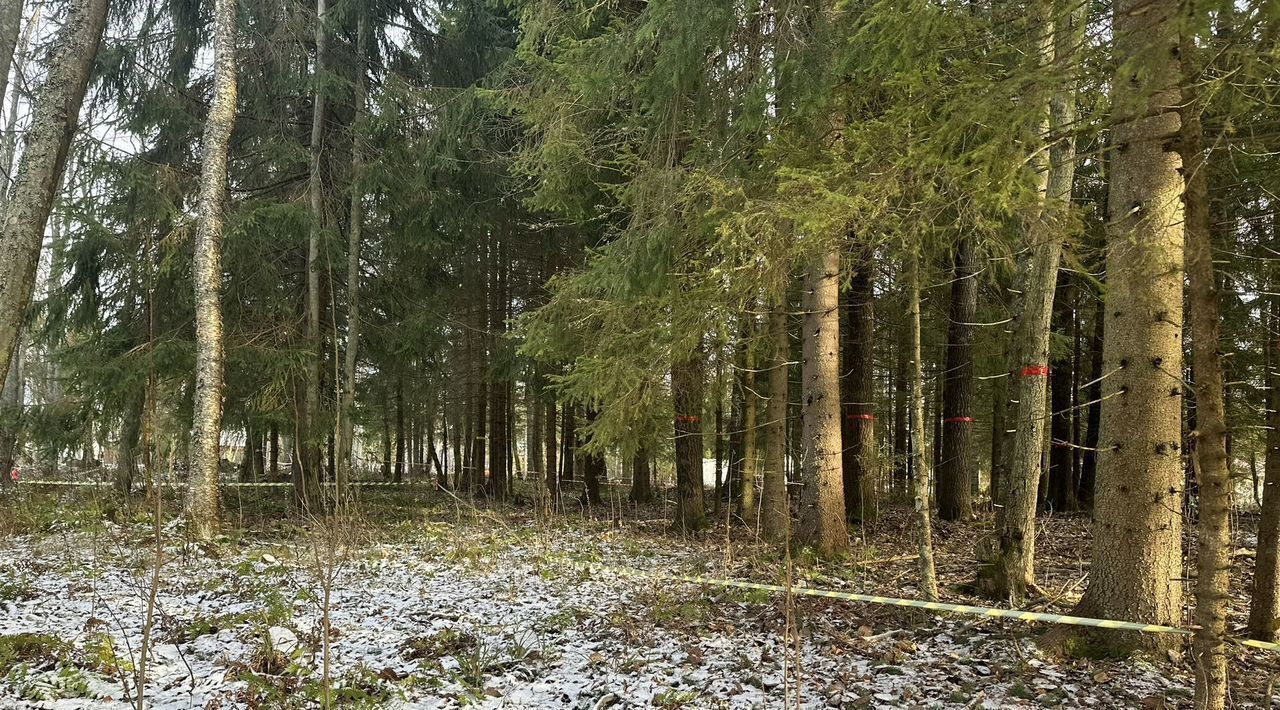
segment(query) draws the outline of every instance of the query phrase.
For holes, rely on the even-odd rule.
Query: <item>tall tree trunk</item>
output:
[[[714,494],[714,506],[716,517],[720,515],[723,497],[725,493],[724,468],[724,414],[723,410],[724,390],[724,373],[723,368],[724,348],[717,348],[716,363],[713,450],[715,459],[714,478],[715,483]]]
[[[544,470],[543,445],[543,408],[541,404],[541,374],[539,369],[534,369],[527,384],[526,403],[526,460],[526,474],[536,487],[542,479],[542,474]]]
[[[1185,179],[1185,244],[1193,360],[1197,371],[1194,387],[1198,419],[1197,428],[1193,435],[1195,464],[1199,486],[1198,552],[1194,618],[1197,626],[1193,640],[1196,673],[1195,706],[1202,710],[1221,710],[1226,707],[1227,684],[1226,627],[1229,598],[1229,573],[1231,565],[1230,496],[1223,363],[1220,348],[1222,315],[1214,266],[1207,174],[1210,167],[1204,151],[1203,131],[1194,86],[1198,78],[1191,73],[1197,51],[1194,36],[1184,29],[1180,39],[1184,78],[1180,151]]]
[[[279,473],[279,461],[280,439],[278,425],[273,423],[270,428],[269,437],[270,459],[269,463],[270,469],[270,475],[273,480],[277,480]]]
[[[937,479],[937,501],[939,517],[945,520],[967,520],[974,516],[972,494],[976,464],[974,446],[974,380],[973,347],[977,306],[977,254],[972,239],[962,236],[955,248],[943,389],[941,462]]]
[[[847,328],[841,333],[843,375],[841,379],[842,418],[841,427],[844,506],[848,518],[868,524],[876,522],[879,512],[878,490],[880,466],[875,429],[874,338],[874,287],[875,261],[870,249],[862,247],[846,293]]]
[[[1096,481],[1101,405],[1100,401],[1102,389],[1103,326],[1105,322],[1106,302],[1099,292],[1096,299],[1093,327],[1089,348],[1090,352],[1089,383],[1084,395],[1085,401],[1089,403],[1087,409],[1084,445],[1078,494],[1078,499],[1084,508],[1091,509],[1093,504]]]
[[[22,17],[23,0],[6,0],[0,8],[0,102],[7,95],[8,81],[15,57]],[[7,183],[4,188],[7,192]]]
[[[786,541],[789,535],[790,518],[786,476],[787,416],[788,405],[790,340],[787,324],[787,300],[780,296],[770,309],[767,319],[768,358],[767,367],[767,400],[764,413],[760,535],[766,540],[777,543]]]
[[[545,444],[546,453],[545,484],[549,500],[553,502],[559,497],[559,476],[557,460],[557,403],[549,391],[545,396],[545,419],[544,424],[546,429]]]
[[[688,532],[702,529],[705,525],[702,461],[703,457],[703,433],[701,421],[704,399],[704,354],[700,346],[694,353],[673,363],[671,371],[671,384],[675,415],[674,419],[677,502],[675,525],[678,529]]]
[[[802,339],[802,405],[804,486],[801,498],[800,518],[796,531],[796,544],[814,548],[820,555],[831,557],[846,551],[849,547],[841,466],[839,355],[839,319],[838,302],[840,258],[836,250],[825,250],[814,258],[805,275],[805,300]]]
[[[603,501],[600,491],[601,482],[607,480],[606,464],[603,452],[594,451],[584,452],[583,463],[583,478],[584,482],[583,501],[589,505],[602,505]],[[588,423],[594,422],[600,413],[593,408],[588,408],[585,413]]]
[[[236,113],[235,0],[216,0],[214,10],[214,92],[205,128],[197,226],[194,244],[193,277],[195,292],[196,355],[192,445],[194,452],[185,510],[193,539],[211,540],[218,530],[220,441],[222,418],[224,351],[220,301],[222,273],[221,260],[221,238],[228,187],[227,176],[228,147]]]
[[[1255,639],[1274,642],[1280,639],[1280,335],[1280,297],[1271,296],[1269,300],[1270,322],[1265,347],[1267,351],[1266,396],[1266,445],[1263,476],[1263,487],[1253,587],[1248,625],[1249,635]],[[1280,216],[1273,224],[1273,243],[1280,244]],[[1273,279],[1270,290],[1276,292],[1280,283]]]
[[[911,464],[909,454],[910,450],[908,404],[910,399],[908,371],[909,359],[906,336],[898,337],[895,344],[893,449],[894,453],[894,485],[897,490],[904,490],[907,486]]]
[[[739,508],[741,516],[754,526],[756,510],[756,487],[760,464],[758,425],[758,403],[759,399],[755,374],[756,366],[755,350],[752,346],[756,329],[754,315],[746,314],[750,325],[744,328],[745,335],[740,346],[743,350],[743,370],[738,377],[741,416],[740,421],[741,461],[738,465],[738,480]]]
[[[123,496],[129,496],[135,479],[138,473],[137,457],[146,403],[146,386],[139,386],[130,390],[124,413],[118,448],[117,468],[115,478],[115,489]],[[0,471],[7,473],[12,462],[0,461]]]
[[[32,297],[39,254],[54,195],[60,184],[71,139],[76,129],[81,105],[106,20],[108,0],[74,0],[69,5],[65,23],[60,30],[48,63],[48,76],[32,106],[30,128],[26,134],[21,159],[0,230],[0,387],[6,379],[19,340],[23,320]]]
[[[255,446],[256,433],[254,431],[251,424],[246,423],[245,438],[239,469],[238,476],[240,482],[249,482],[253,480],[254,470]]]
[[[322,167],[324,127],[326,119],[326,98],[321,79],[326,67],[327,53],[327,15],[326,0],[317,0],[314,34],[315,46],[313,109],[310,139],[310,169],[308,191],[311,224],[308,238],[306,303],[308,358],[304,379],[304,400],[299,437],[294,447],[300,459],[295,480],[295,499],[304,512],[312,512],[319,492],[321,455],[320,444],[321,373],[323,357],[321,322],[322,296],[321,292],[322,246],[326,221]]]
[[[930,494],[930,478],[924,444],[924,423],[925,397],[923,383],[921,336],[920,273],[918,254],[912,253],[907,257],[906,274],[908,302],[908,353],[911,360],[911,425],[913,466],[912,489],[916,519],[921,593],[927,601],[936,601],[938,597],[938,587],[933,557]]]
[[[988,502],[994,505],[1001,482],[1005,456],[1005,446],[1008,429],[1006,415],[1009,408],[1008,393],[1008,374],[991,379],[991,431],[990,464],[988,486]],[[1002,348],[1002,361],[1007,361],[1007,348]]]
[[[1112,106],[1120,109],[1113,131],[1107,243],[1108,304],[1102,370],[1116,374],[1104,379],[1090,583],[1078,609],[1091,616],[1174,626],[1180,620],[1182,605],[1182,474],[1180,456],[1182,389],[1183,184],[1181,160],[1171,140],[1179,131],[1178,0],[1120,0],[1113,10],[1114,54],[1119,71],[1112,85]],[[1105,642],[1117,651],[1138,646],[1170,647],[1178,640],[1173,636],[1114,633]]]
[[[396,379],[395,406],[395,455],[393,481],[399,483],[404,481],[407,444],[406,440],[405,409],[403,386],[403,375],[397,372]]]
[[[360,339],[360,312],[361,250],[363,237],[364,205],[362,136],[365,96],[367,26],[365,17],[361,16],[357,22],[357,42],[353,85],[354,89],[351,150],[351,187],[347,259],[347,326],[346,341],[343,357],[343,380],[338,415],[340,427],[337,456],[336,486],[339,503],[345,501],[349,495],[348,484],[351,477],[354,428],[354,410],[356,371]]]
[[[563,422],[561,464],[560,487],[563,488],[575,480],[575,459],[577,435],[574,409],[570,403],[566,402],[563,406],[562,418]]]
[[[1070,356],[1063,356],[1054,359],[1051,365],[1050,392],[1050,461],[1048,471],[1049,486],[1047,492],[1048,505],[1055,511],[1074,511],[1079,509],[1076,493],[1077,483],[1074,477],[1074,440],[1072,436],[1073,408],[1073,375],[1072,362]],[[1069,279],[1062,287],[1054,305],[1054,314],[1060,331],[1069,330],[1069,322],[1074,320],[1074,313],[1071,305],[1073,285]]]
[[[1075,121],[1075,81],[1067,81],[1046,100],[1046,119],[1039,132],[1066,133],[1048,150],[1048,160],[1034,159],[1044,200],[1041,213],[1028,232],[1029,257],[1020,276],[1023,298],[1012,347],[1011,371],[1015,379],[1014,440],[997,494],[995,541],[995,560],[986,560],[979,572],[979,587],[991,597],[1022,602],[1034,588],[1035,516],[1044,455],[1050,324],[1063,236],[1058,222],[1070,206],[1075,169],[1075,144],[1069,131]],[[1042,0],[1036,4],[1040,26],[1037,49],[1042,67],[1054,62],[1068,67],[1081,42],[1083,5],[1065,0]],[[1059,18],[1056,28],[1052,18]]]
[[[632,468],[631,487],[629,499],[633,504],[639,505],[651,502],[653,495],[649,462],[649,452],[647,448],[640,446],[632,456]]]
[[[14,469],[17,462],[25,386],[24,381],[22,350],[19,344],[14,351],[8,377],[0,390],[0,477],[0,485],[7,485],[10,481],[10,474]]]

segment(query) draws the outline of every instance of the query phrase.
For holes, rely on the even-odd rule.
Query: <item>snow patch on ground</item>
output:
[[[784,600],[766,595],[583,572],[566,563],[575,559],[685,573],[716,568],[712,554],[619,535],[584,535],[529,526],[495,532],[435,525],[413,542],[352,543],[331,567],[319,539],[252,540],[220,546],[213,557],[175,540],[167,545],[156,600],[156,623],[148,666],[147,703],[157,709],[315,706],[323,694],[323,600],[328,589],[331,642],[329,664],[334,705],[404,708],[603,708],[608,707],[777,708],[799,695],[802,707],[1112,707],[1164,702],[1161,707],[1190,705],[1188,681],[1148,664],[1051,663],[1012,628],[990,621],[896,613],[872,628],[853,605],[802,599],[795,605],[802,643],[787,643]],[[0,706],[19,708],[126,708],[143,633],[153,553],[137,530],[96,537],[76,533],[12,539],[0,551],[0,571],[25,586],[27,594],[0,603],[0,636],[28,633],[51,634],[72,647],[60,656],[0,670]]]

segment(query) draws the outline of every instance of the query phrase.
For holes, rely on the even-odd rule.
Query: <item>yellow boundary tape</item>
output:
[[[1153,633],[1174,634],[1188,636],[1194,633],[1189,629],[1151,624],[987,607],[926,601],[794,586],[789,590],[794,594],[875,604],[924,609],[930,611],[955,613],[1013,620],[1032,623],[1045,623]],[[697,576],[674,575],[591,563],[574,562],[580,569],[607,572],[620,576],[639,577],[704,585],[746,589],[780,593],[788,593],[785,586]],[[1273,651],[1280,651],[1280,644],[1248,639],[1230,637],[1229,641],[1240,645]]]

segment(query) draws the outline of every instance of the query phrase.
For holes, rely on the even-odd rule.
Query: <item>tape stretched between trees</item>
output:
[[[1192,630],[1182,628],[1133,622],[987,607],[881,596],[795,586],[789,588],[792,594],[836,599],[874,604],[923,609],[928,611],[947,612],[986,617],[1009,619],[1022,622],[1067,625],[1158,634],[1193,635]],[[575,566],[585,570],[606,572],[621,576],[639,577],[704,585],[746,589],[779,593],[788,593],[787,586],[696,576],[673,575],[591,563],[573,562]],[[1248,639],[1229,637],[1229,642],[1270,651],[1280,651],[1280,644]]]

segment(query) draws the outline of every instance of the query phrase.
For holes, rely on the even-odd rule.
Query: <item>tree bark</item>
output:
[[[3,5],[0,9],[0,103],[7,94],[9,76],[14,62],[22,18],[23,0],[4,0]],[[3,188],[7,193],[7,183]]]
[[[756,490],[760,461],[758,426],[758,396],[755,372],[756,364],[755,350],[752,345],[757,327],[754,314],[744,314],[748,324],[743,327],[743,337],[741,342],[743,370],[737,377],[741,411],[740,425],[741,461],[738,465],[737,484],[740,515],[754,527],[757,501]]]
[[[897,490],[904,490],[910,478],[910,451],[908,406],[909,400],[909,359],[906,336],[898,337],[895,346],[894,397],[894,428],[893,432],[894,452],[894,484]]]
[[[637,449],[632,458],[632,469],[631,488],[628,499],[634,504],[639,505],[651,502],[653,495],[649,462],[649,453],[646,448],[642,447]]]
[[[674,523],[677,529],[687,532],[699,530],[705,527],[707,522],[704,510],[704,491],[702,467],[703,451],[703,434],[701,421],[704,399],[704,354],[700,345],[694,353],[673,363],[671,371],[671,384],[675,415],[674,419],[677,508]]]
[[[363,238],[364,206],[362,137],[359,132],[363,127],[366,71],[365,60],[367,37],[366,19],[362,15],[357,22],[357,40],[354,79],[354,113],[351,123],[351,160],[352,168],[347,259],[347,330],[343,361],[343,381],[338,415],[340,430],[338,441],[336,483],[338,502],[344,503],[349,495],[348,484],[352,476],[352,455],[354,431],[354,410],[356,375],[360,338],[360,322],[361,250]]]
[[[979,588],[991,597],[1021,603],[1034,588],[1035,516],[1044,455],[1050,324],[1061,251],[1061,230],[1056,222],[1070,206],[1075,169],[1075,145],[1070,130],[1075,121],[1075,82],[1067,82],[1047,99],[1045,120],[1040,131],[1067,134],[1049,149],[1047,162],[1042,158],[1033,159],[1044,200],[1040,215],[1033,221],[1027,235],[1030,254],[1020,278],[1024,296],[1012,346],[1011,372],[1015,379],[1014,439],[996,498],[995,559],[986,559],[979,571]],[[1080,43],[1078,38],[1083,29],[1082,5],[1064,0],[1043,0],[1036,4],[1041,28],[1037,49],[1042,67],[1053,61],[1068,66]],[[1054,17],[1062,19],[1055,29]]]
[[[549,500],[553,502],[559,498],[559,475],[557,461],[557,403],[549,391],[546,396],[544,424],[546,429],[545,441],[546,455],[545,484]]]
[[[1276,335],[1280,320],[1280,297],[1272,296],[1270,300],[1270,330],[1265,346],[1268,352],[1266,377],[1267,389],[1266,421],[1267,425],[1263,478],[1263,487],[1252,595],[1248,625],[1249,636],[1256,639],[1273,642],[1280,640],[1280,336]],[[1280,244],[1280,232],[1275,231],[1280,225],[1280,217],[1273,226],[1273,241]],[[1270,291],[1276,292],[1280,283],[1273,279]]]
[[[879,512],[878,490],[880,473],[879,455],[875,431],[874,338],[874,286],[875,262],[870,250],[864,247],[859,255],[846,294],[847,327],[841,334],[843,374],[841,378],[842,419],[841,427],[844,506],[848,519],[870,524],[877,520]]]
[[[1097,294],[1092,334],[1090,338],[1090,350],[1089,383],[1084,395],[1085,399],[1088,403],[1080,480],[1077,498],[1085,509],[1092,509],[1096,481],[1101,405],[1100,401],[1102,389],[1103,326],[1105,322],[1106,304],[1101,294]]]
[[[606,462],[603,453],[594,451],[585,453],[583,461],[584,467],[583,474],[584,484],[583,499],[586,504],[598,506],[604,504],[600,491],[601,482],[607,480]],[[598,411],[589,407],[586,412],[586,417],[589,423],[594,422],[598,415]]]
[[[225,207],[228,196],[228,146],[236,115],[236,0],[216,0],[214,10],[214,91],[205,128],[199,201],[199,218],[195,234],[193,276],[195,295],[196,354],[192,444],[193,458],[185,510],[191,536],[198,541],[212,540],[219,527],[219,473],[224,377],[224,350],[221,304],[221,241]]]
[[[911,428],[913,465],[912,490],[916,519],[921,594],[928,601],[936,601],[938,597],[938,587],[933,557],[930,494],[930,475],[924,448],[924,423],[925,397],[923,385],[919,257],[914,252],[907,257],[906,274],[908,302],[908,354],[911,359]]]
[[[785,464],[786,462],[790,340],[787,323],[787,303],[784,297],[780,297],[772,306],[768,315],[767,401],[764,414],[760,534],[765,540],[775,543],[785,542],[789,536],[790,517]]]
[[[1195,38],[1184,29],[1180,44],[1184,78],[1180,151],[1184,177],[1185,241],[1193,361],[1197,372],[1194,387],[1198,423],[1192,438],[1199,489],[1198,543],[1193,648],[1195,659],[1195,707],[1201,710],[1221,710],[1226,707],[1227,686],[1226,629],[1229,595],[1229,574],[1231,563],[1230,496],[1223,363],[1220,349],[1222,316],[1213,260],[1207,173],[1210,167],[1204,151],[1203,132],[1194,87],[1196,79],[1188,70],[1196,53]]]
[[[1113,129],[1107,243],[1108,306],[1104,340],[1103,371],[1116,373],[1104,379],[1090,583],[1078,608],[1088,616],[1176,626],[1182,610],[1182,473],[1180,455],[1182,392],[1183,181],[1182,162],[1170,140],[1179,134],[1178,0],[1120,0],[1113,10],[1115,64],[1121,67],[1112,83],[1112,105],[1120,109]],[[1104,643],[1116,652],[1140,646],[1167,648],[1176,644],[1176,637],[1125,632],[1108,635]]]
[[[974,516],[972,493],[976,464],[974,446],[974,380],[973,349],[978,289],[977,277],[978,269],[976,248],[970,238],[962,237],[955,247],[943,389],[941,465],[938,470],[937,487],[938,516],[945,520],[968,520]]]
[[[1057,357],[1051,363],[1050,394],[1050,461],[1048,471],[1049,486],[1047,492],[1047,500],[1050,508],[1056,512],[1068,512],[1078,510],[1079,506],[1076,497],[1077,483],[1074,470],[1074,440],[1072,436],[1073,412],[1073,371],[1071,357]],[[1074,320],[1074,313],[1071,305],[1073,285],[1069,280],[1061,289],[1054,306],[1054,313],[1060,331],[1066,331],[1070,321]]]
[[[315,54],[313,109],[310,139],[310,160],[308,194],[311,224],[308,237],[306,305],[307,319],[306,335],[308,355],[304,377],[304,401],[300,418],[299,438],[294,447],[299,459],[294,482],[296,502],[304,512],[312,512],[320,490],[321,436],[319,424],[321,400],[321,372],[323,357],[321,322],[322,296],[321,292],[322,244],[326,220],[322,168],[324,126],[326,118],[326,99],[321,80],[327,57],[327,15],[326,0],[317,0],[314,34]]]
[[[802,341],[802,361],[803,489],[795,543],[810,547],[822,556],[831,557],[847,551],[849,547],[841,466],[839,357],[839,318],[838,303],[840,256],[836,250],[825,250],[813,258],[804,279],[805,302]]]
[[[56,190],[60,184],[70,143],[78,122],[80,109],[106,21],[107,0],[76,0],[71,3],[48,64],[49,74],[31,108],[32,120],[24,141],[24,148],[0,230],[0,387],[5,382],[20,336],[23,320],[32,297],[37,264],[44,233]]]

